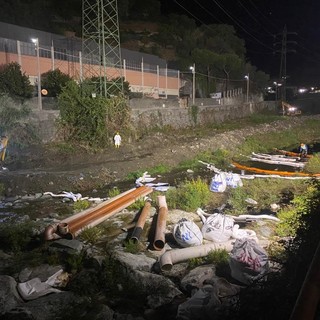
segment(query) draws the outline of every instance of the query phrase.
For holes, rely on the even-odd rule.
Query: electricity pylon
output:
[[[97,92],[94,93],[105,97],[109,97],[116,93],[123,93],[122,63],[121,58],[120,39],[117,0],[82,0],[82,68],[83,72],[81,81],[87,78],[93,78],[97,79]]]
[[[277,50],[274,52],[281,52],[280,68],[279,75],[279,81],[280,81],[282,85],[280,93],[281,93],[280,98],[285,101],[286,99],[286,92],[287,76],[288,78],[287,71],[287,53],[289,52],[293,52],[295,53],[296,51],[292,49],[288,50],[287,45],[288,44],[297,44],[297,42],[295,41],[289,41],[287,40],[287,36],[288,34],[292,34],[296,35],[298,33],[294,32],[288,32],[287,29],[286,25],[285,25],[282,33],[280,34],[282,38],[281,42],[276,42],[275,41],[274,46],[281,44],[281,50]]]

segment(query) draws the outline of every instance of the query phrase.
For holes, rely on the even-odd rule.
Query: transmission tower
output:
[[[116,93],[123,92],[122,63],[121,56],[118,13],[117,0],[82,0],[82,64],[83,68],[82,81],[86,78],[93,78],[97,79],[97,94],[105,97],[109,97]]]
[[[285,24],[282,34],[278,34],[282,36],[281,42],[276,42],[275,41],[274,46],[281,44],[281,50],[277,50],[274,52],[280,52],[281,54],[280,66],[279,77],[279,81],[280,81],[282,85],[281,90],[281,100],[285,101],[286,99],[286,84],[288,75],[287,74],[287,53],[290,52],[296,52],[296,51],[292,49],[288,50],[287,45],[288,44],[296,44],[296,41],[288,41],[287,39],[287,35],[290,34],[296,34],[294,35],[298,34],[294,32],[288,32]]]

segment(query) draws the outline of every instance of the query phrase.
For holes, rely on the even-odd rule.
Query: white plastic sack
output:
[[[216,242],[224,242],[229,240],[233,233],[234,219],[230,217],[220,213],[214,213],[214,214],[208,217],[204,223],[204,224],[201,230],[204,238],[205,239]]]
[[[226,174],[222,172],[215,174],[213,178],[212,179],[210,186],[210,191],[217,192],[223,192],[225,191],[227,186],[226,179]]]
[[[239,174],[234,174],[236,173],[228,172],[230,173],[226,173],[226,185],[232,188],[242,187],[243,185],[241,178]]]
[[[197,246],[202,244],[203,238],[200,228],[192,221],[186,220],[188,219],[182,218],[184,219],[179,220],[177,224],[174,226],[173,235],[178,244],[183,247]]]
[[[254,230],[246,229],[240,229],[238,224],[235,224],[233,228],[232,238],[237,239],[241,239],[245,238],[252,239],[256,240],[258,243],[258,239],[255,231]]]
[[[231,276],[235,279],[245,284],[249,285],[254,281],[260,279],[263,275],[267,273],[269,269],[268,257],[266,251],[261,247],[257,243],[254,239],[248,239],[244,238],[242,239],[237,239],[232,250],[230,254],[229,263],[231,270]]]
[[[53,287],[59,283],[59,277],[63,274],[63,270],[62,269],[60,270],[50,277],[44,282],[42,282],[40,278],[34,278],[26,282],[20,283],[18,283],[17,287],[18,291],[24,300],[28,301],[29,300],[33,300],[50,293],[58,293],[62,291],[58,289]]]

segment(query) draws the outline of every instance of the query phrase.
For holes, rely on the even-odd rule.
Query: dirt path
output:
[[[137,141],[130,143],[124,139],[123,144],[119,149],[110,148],[101,153],[91,154],[85,152],[73,153],[69,155],[59,153],[45,146],[34,146],[19,154],[12,154],[6,158],[5,166],[9,169],[0,171],[1,182],[5,187],[5,196],[37,193],[48,191],[55,192],[68,191],[79,192],[83,190],[91,190],[122,179],[126,177],[128,173],[153,167],[162,164],[173,167],[185,160],[194,158],[198,153],[209,150],[225,149],[230,150],[243,142],[246,137],[259,133],[264,133],[293,128],[297,125],[310,118],[310,116],[302,116],[274,122],[270,124],[264,124],[222,133],[215,131],[204,137],[197,137],[195,132],[191,130],[186,134],[181,135],[177,134],[153,133]],[[320,114],[312,117],[320,118]]]

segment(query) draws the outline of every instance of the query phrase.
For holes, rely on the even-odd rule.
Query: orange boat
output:
[[[253,167],[242,165],[236,162],[232,162],[235,168],[242,170],[247,170],[245,171],[253,172],[261,174],[277,175],[282,176],[301,177],[316,177],[314,178],[320,177],[320,173],[312,174],[307,173],[303,172],[297,172],[281,171],[269,170],[261,169]]]

